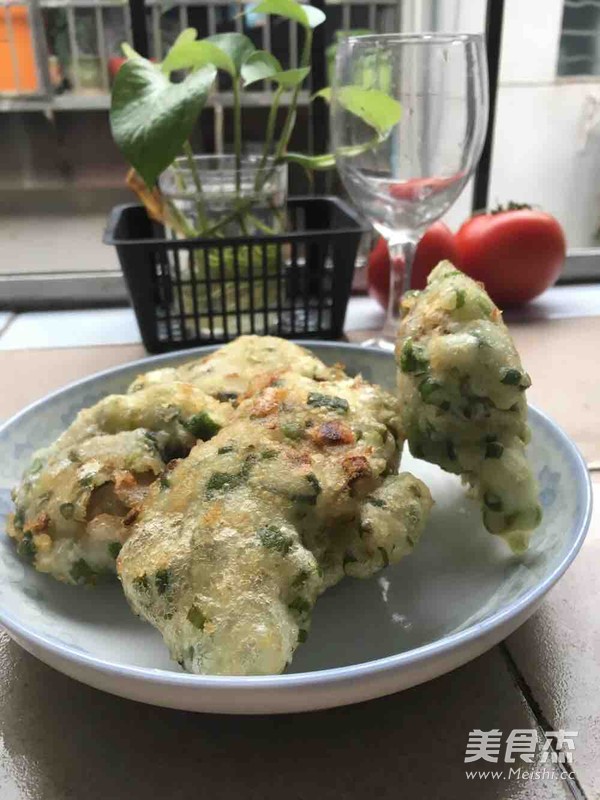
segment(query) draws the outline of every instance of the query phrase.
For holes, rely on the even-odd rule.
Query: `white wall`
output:
[[[596,245],[595,235],[600,225],[600,79],[556,80],[556,70],[564,0],[506,0],[499,87],[489,200],[490,206],[512,200],[536,204],[556,215],[565,229],[570,247]],[[437,0],[438,10],[437,30],[482,32],[484,28],[485,0]],[[444,218],[454,230],[470,215],[472,189],[469,185]],[[404,17],[417,29],[427,27],[432,0],[411,0],[412,11]]]
[[[540,81],[553,82],[555,78],[564,0],[505,0],[500,77],[501,85],[513,82],[521,84]]]
[[[564,227],[569,245],[575,247],[593,246],[595,233],[600,226],[600,137],[597,129],[591,132],[584,146],[581,130],[582,112],[592,95],[600,100],[600,87],[582,83],[530,87],[510,86],[502,87],[499,95],[489,202],[493,204],[513,200],[538,205],[556,216]]]
[[[564,0],[506,0],[500,80],[490,186],[490,202],[524,201],[536,204],[556,215],[565,229],[570,247],[583,247],[596,244],[595,235],[600,223],[600,80],[556,80],[556,69]]]

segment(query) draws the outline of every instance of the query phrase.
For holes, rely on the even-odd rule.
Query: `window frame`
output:
[[[20,311],[61,309],[129,305],[129,298],[123,276],[120,270],[72,273],[30,273],[26,274],[8,273],[0,275],[0,310]]]
[[[33,273],[28,275],[8,274],[0,276],[0,310],[22,311],[124,306],[129,305],[129,296],[123,276],[119,269],[104,272],[76,273]],[[596,251],[577,247],[568,252],[564,267],[557,285],[565,285],[595,283],[600,282],[600,248]]]
[[[18,310],[110,306],[129,304],[128,294],[120,269],[103,272],[53,273],[7,273],[0,275],[0,309]],[[482,156],[474,177],[473,210],[487,207],[489,183],[491,169],[495,111],[498,83],[504,8],[504,0],[487,0],[486,15],[486,40],[488,51],[490,82],[490,119]],[[600,247],[594,248],[571,248],[558,284],[600,282]],[[147,52],[148,42],[144,0],[128,0],[132,39],[137,51]],[[324,139],[323,125],[328,121],[319,118],[319,142]],[[314,5],[325,7],[325,0],[311,0]],[[342,5],[350,5],[357,0],[342,0]],[[325,71],[324,58],[319,60],[321,71]],[[32,7],[37,7],[39,0],[30,0]],[[559,81],[571,81],[573,77],[565,76]],[[435,0],[431,5],[435,12]],[[362,0],[367,3],[375,0]]]

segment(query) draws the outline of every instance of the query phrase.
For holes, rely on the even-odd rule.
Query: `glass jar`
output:
[[[220,336],[225,335],[228,319],[236,324],[240,333],[254,331],[257,318],[266,329],[276,324],[287,253],[279,243],[244,244],[235,241],[235,237],[272,236],[286,229],[287,165],[268,160],[263,164],[260,157],[244,157],[240,171],[236,170],[234,155],[180,157],[160,176],[159,185],[165,204],[166,216],[174,237],[213,239],[215,243],[179,252],[176,263],[169,264],[169,270],[180,272],[181,290],[173,295],[174,313],[185,325],[190,336],[196,335],[195,325],[203,335]]]
[[[287,164],[276,164],[269,158],[264,164],[259,156],[244,157],[241,161],[241,168],[237,171],[235,155],[196,155],[192,157],[181,156],[159,177],[159,186],[163,197],[174,213],[173,227],[181,228],[180,233],[205,237],[217,236],[222,237],[245,236],[257,233],[264,235],[280,233],[285,228],[285,210],[287,199]]]

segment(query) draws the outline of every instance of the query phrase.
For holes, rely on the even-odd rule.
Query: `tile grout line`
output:
[[[1,329],[0,327],[0,340],[4,336],[17,318],[19,313],[9,311],[10,316],[7,321]]]
[[[506,641],[501,641],[499,648],[504,657],[508,669],[517,687],[520,691],[538,727],[545,733],[555,730],[535,698],[531,689],[509,650]],[[571,763],[569,772],[575,777],[567,776],[564,781],[575,800],[587,800],[587,795]],[[551,748],[558,756],[561,752],[551,738]]]

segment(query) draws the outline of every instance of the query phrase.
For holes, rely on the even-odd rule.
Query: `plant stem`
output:
[[[204,197],[202,185],[199,172],[195,160],[192,148],[188,139],[183,146],[183,150],[186,157],[187,161],[197,193],[196,207],[200,229],[201,234],[207,225],[207,221],[204,209]]]
[[[247,219],[254,224],[254,226],[264,234],[271,236],[276,234],[277,231],[266,224],[252,213],[248,212]]]
[[[234,76],[233,81],[234,113],[234,142],[235,164],[235,183],[236,197],[239,203],[241,200],[241,162],[242,140],[242,123],[241,104],[240,79]],[[241,230],[244,235],[248,235],[248,229],[243,214],[239,214],[238,218]]]
[[[276,161],[282,157],[286,150],[293,130],[296,116],[297,103],[300,90],[300,84],[298,84],[293,91],[292,97],[279,141],[275,153],[274,159]],[[313,34],[311,29],[307,29],[301,59],[300,67],[303,68],[309,66],[310,60]]]
[[[269,113],[262,155],[255,180],[255,192],[261,187],[261,180],[265,166],[267,162],[274,140],[275,128],[278,112],[280,100],[284,90],[282,86],[278,86],[274,96],[272,105]]]
[[[190,227],[182,214],[172,201],[166,199],[165,204],[167,211],[167,215],[165,220],[172,228],[177,229],[187,238],[192,238],[197,235],[197,231]]]
[[[273,158],[274,163],[270,170],[263,176],[263,169],[260,170],[256,180],[256,189],[257,191],[264,186],[271,176],[275,167],[286,151],[295,123],[298,98],[300,90],[300,83],[294,89],[281,134]],[[307,29],[300,63],[300,68],[308,67],[310,63],[313,34],[312,29]],[[259,178],[262,178],[262,182],[259,182]]]
[[[241,150],[242,146],[241,113],[241,104],[239,78],[233,77],[234,121],[234,142],[235,164],[235,172],[236,192],[238,199],[240,198],[241,180]]]
[[[209,237],[220,229],[236,219],[241,221],[243,218],[243,214],[247,212],[255,202],[253,197],[243,201],[242,200],[236,210],[228,213],[204,231],[202,236]]]

